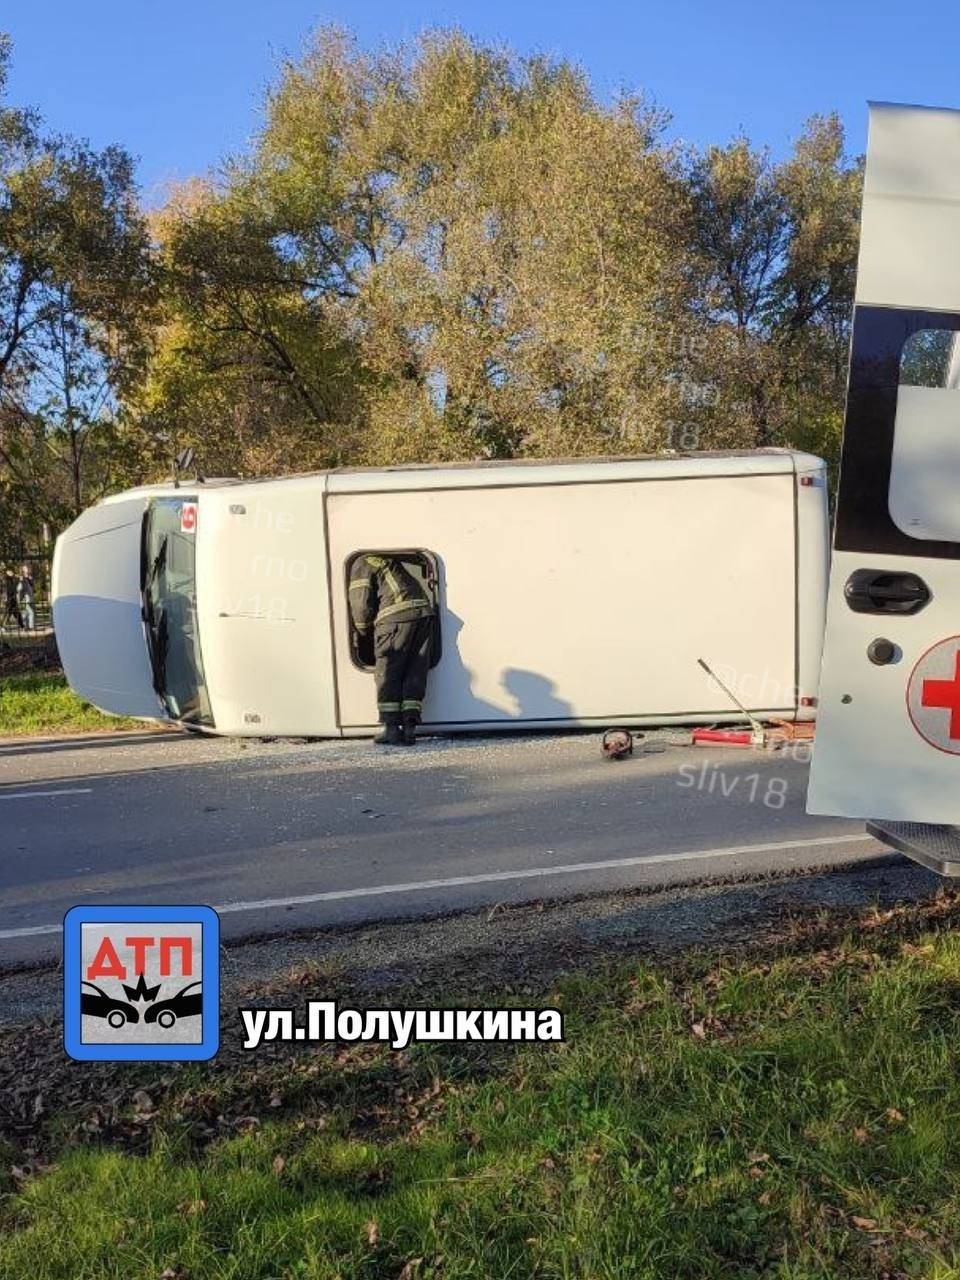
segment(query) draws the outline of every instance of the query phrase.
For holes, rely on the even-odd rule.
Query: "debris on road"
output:
[[[758,745],[752,732],[743,730],[697,729],[692,732],[692,742],[694,746],[718,746],[749,747]]]
[[[603,735],[601,746],[602,753],[605,758],[611,760],[622,760],[633,754],[634,738],[643,738],[642,734],[634,734],[631,730],[623,728],[613,728],[607,730]]]

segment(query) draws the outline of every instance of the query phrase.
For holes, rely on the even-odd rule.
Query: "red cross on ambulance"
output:
[[[913,725],[926,741],[941,751],[960,755],[960,637],[956,636],[938,643],[921,656],[912,672],[907,691],[908,712]]]

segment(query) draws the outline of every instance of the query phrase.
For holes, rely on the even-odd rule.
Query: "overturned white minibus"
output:
[[[377,712],[370,657],[350,623],[346,587],[353,558],[365,552],[401,554],[438,603],[438,624],[423,727],[447,731],[736,721],[741,716],[696,661],[702,656],[756,715],[807,719],[814,714],[826,588],[827,496],[824,463],[812,456],[782,449],[621,460],[476,464],[337,471],[258,481],[209,481],[141,488],[109,498],[83,514],[57,541],[53,575],[54,623],[67,680],[78,693],[108,712],[176,722],[225,735],[364,736],[376,730]]]
[[[874,833],[938,871],[960,875],[960,648],[960,112],[891,105],[871,107],[849,383],[837,511],[819,721],[808,802],[810,812],[872,819]]]

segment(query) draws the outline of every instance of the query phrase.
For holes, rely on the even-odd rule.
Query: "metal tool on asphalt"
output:
[[[748,747],[756,745],[753,732],[748,730],[702,729],[695,729],[692,734],[692,745],[730,746],[735,747]]]
[[[739,746],[763,746],[766,741],[766,734],[763,726],[743,705],[733,692],[712,669],[702,657],[697,659],[698,664],[714,681],[740,711],[751,727],[749,735],[741,731],[707,730],[694,730],[693,735],[694,744],[701,742],[715,744]]]

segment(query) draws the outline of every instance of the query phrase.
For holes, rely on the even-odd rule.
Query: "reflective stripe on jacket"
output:
[[[431,614],[435,611],[414,577],[398,559],[373,554],[357,556],[351,568],[349,586],[349,606],[354,625],[362,634],[381,623],[410,620]]]

